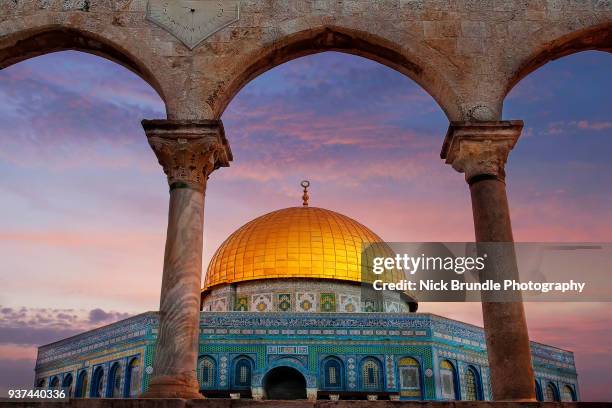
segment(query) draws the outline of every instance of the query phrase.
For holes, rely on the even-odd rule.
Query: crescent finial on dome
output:
[[[307,180],[303,180],[300,184],[303,188],[303,197],[302,195],[303,202],[303,206],[306,207],[308,206],[309,195],[308,194],[308,187],[310,186],[310,182]]]

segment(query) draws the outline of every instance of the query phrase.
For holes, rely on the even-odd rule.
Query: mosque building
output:
[[[305,187],[303,206],[283,209],[266,214],[249,222],[230,235],[215,253],[208,268],[203,289],[197,374],[202,395],[208,397],[271,399],[371,399],[434,400],[491,400],[491,389],[484,331],[479,327],[431,314],[416,313],[417,301],[407,293],[385,292],[370,295],[362,289],[362,246],[384,242],[374,232],[351,218],[330,210],[309,206]],[[73,398],[136,397],[146,390],[152,374],[158,323],[157,312],[148,312],[82,334],[40,347],[35,370],[36,387],[65,389]],[[580,398],[573,352],[533,342],[531,348],[538,400],[572,401]]]

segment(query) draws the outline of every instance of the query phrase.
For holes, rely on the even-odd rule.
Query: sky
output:
[[[36,346],[158,307],[168,202],[168,185],[140,126],[140,119],[165,118],[163,102],[150,86],[125,68],[99,57],[76,52],[61,52],[34,58],[0,71],[0,331],[0,395],[9,387],[32,385]],[[389,242],[470,241],[474,239],[469,191],[463,177],[438,157],[449,121],[434,100],[412,81],[396,71],[360,57],[330,52],[296,59],[264,73],[239,92],[222,117],[235,159],[231,166],[214,172],[208,183],[205,216],[204,270],[214,251],[229,234],[248,221],[266,212],[301,204],[300,179],[311,180],[310,204],[334,210],[358,220]],[[515,240],[526,242],[612,242],[612,161],[608,160],[612,145],[612,57],[605,53],[585,52],[553,61],[528,76],[511,91],[504,106],[504,119],[524,119],[526,128],[507,165],[507,183]],[[574,351],[583,400],[612,400],[612,377],[609,373],[612,350],[612,304],[594,303],[528,303],[526,310],[531,339]],[[418,309],[481,325],[482,319],[479,304],[428,303]]]

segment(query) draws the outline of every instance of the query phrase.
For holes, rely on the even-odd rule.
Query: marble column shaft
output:
[[[167,176],[170,187],[169,212],[160,303],[160,319],[153,373],[148,389],[143,396],[151,398],[201,398],[196,372],[199,338],[200,295],[201,287],[205,188],[208,177],[216,168],[230,165],[231,152],[224,136],[222,123],[218,121],[182,121],[156,120],[142,121],[148,140]]]
[[[523,127],[522,121],[501,121],[497,122],[452,122],[447,133],[441,156],[458,171],[465,174],[465,178],[470,187],[476,241],[482,243],[513,242],[513,237],[505,185],[505,164],[509,153],[517,142]],[[535,401],[535,386],[528,333],[523,304],[519,295],[509,302],[501,302],[487,301],[489,295],[483,294],[482,310],[491,376],[493,400]],[[503,272],[512,275],[512,278],[519,278],[513,246],[496,246],[502,248],[499,260],[504,266],[492,264],[492,268],[507,269]]]

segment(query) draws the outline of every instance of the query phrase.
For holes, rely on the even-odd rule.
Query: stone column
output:
[[[204,195],[208,177],[216,168],[228,166],[232,158],[224,133],[221,121],[200,121],[146,120],[142,122],[149,142],[166,174],[170,188],[169,212],[160,303],[160,317],[153,375],[148,389],[142,396],[146,398],[201,398],[196,372],[199,334],[199,322],[203,240]]]
[[[517,142],[523,127],[522,121],[501,121],[497,122],[451,122],[442,150],[441,157],[456,170],[465,174],[465,178],[470,187],[476,242],[513,242],[513,238],[505,185],[505,164],[509,153]],[[520,294],[508,302],[497,302],[487,301],[488,295],[483,293],[482,309],[491,376],[493,400],[535,401],[535,387],[528,333],[522,300]],[[505,276],[511,275],[518,278],[516,260],[513,247],[505,247],[496,259],[500,261],[492,264],[492,275],[501,276],[500,269]]]

